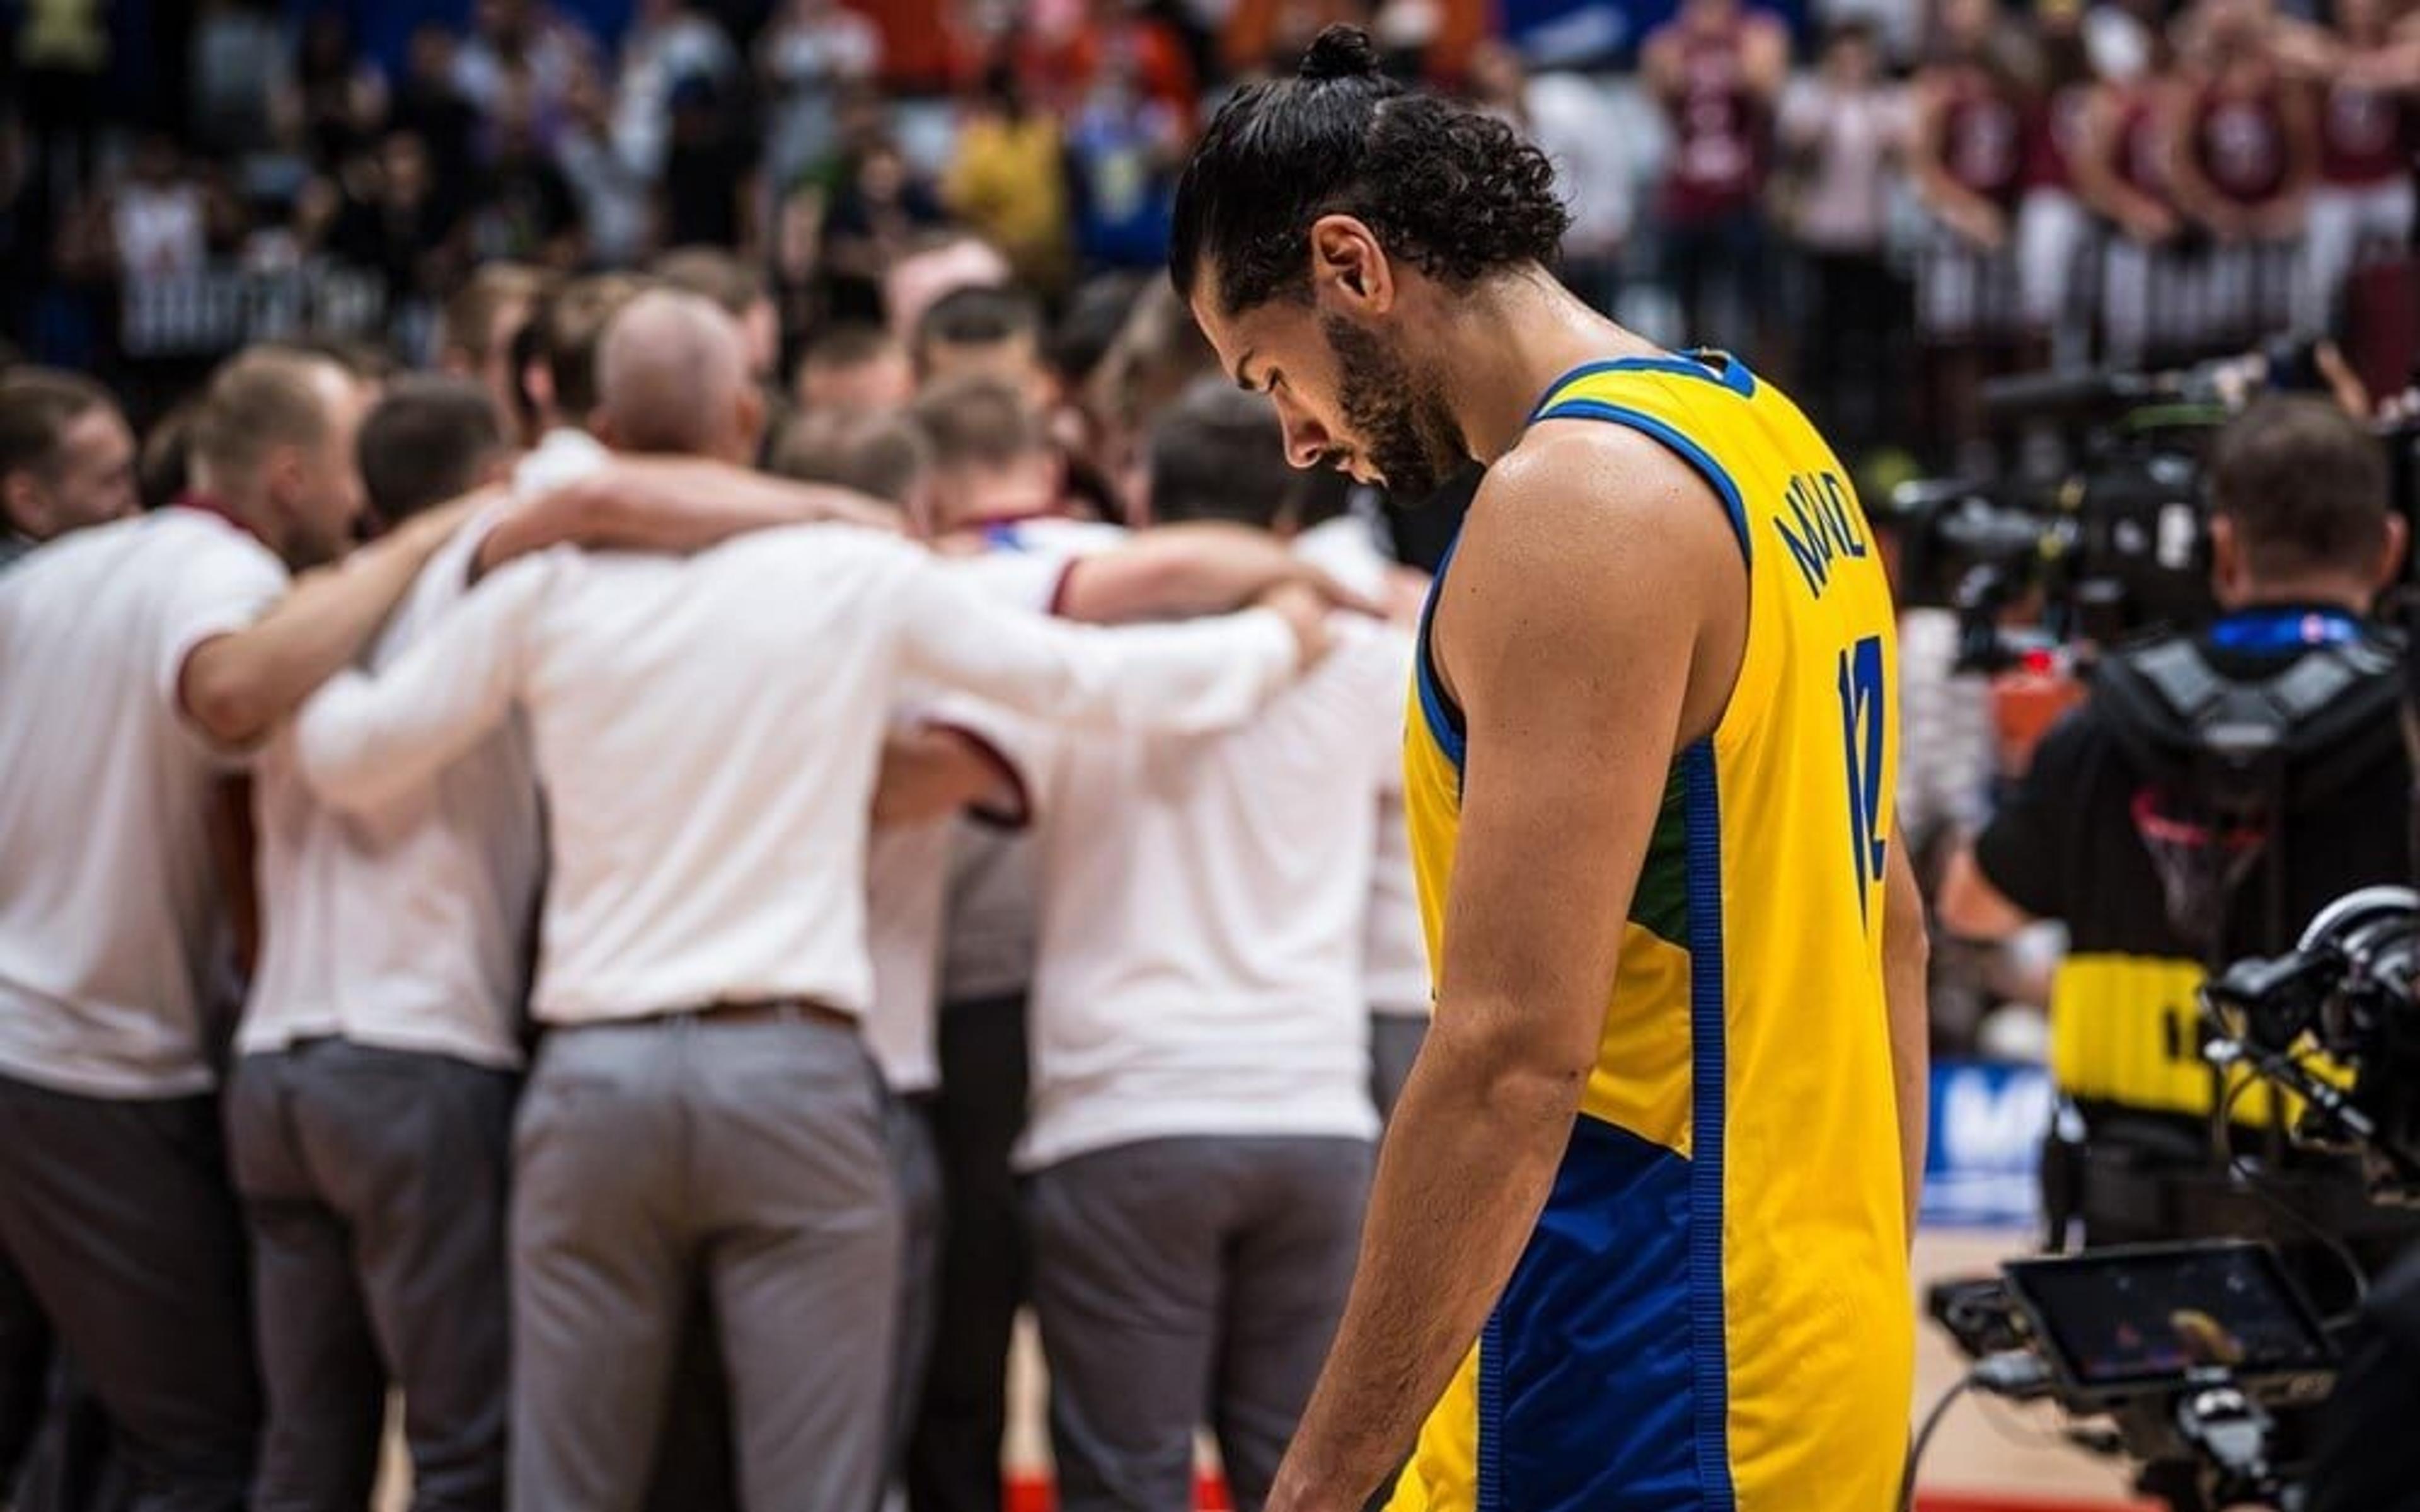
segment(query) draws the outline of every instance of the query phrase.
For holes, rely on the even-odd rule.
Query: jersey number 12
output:
[[[1839,655],[1838,685],[1843,724],[1850,835],[1861,918],[1869,916],[1870,891],[1883,881],[1887,836],[1883,821],[1885,720],[1883,646],[1880,637],[1866,637]]]

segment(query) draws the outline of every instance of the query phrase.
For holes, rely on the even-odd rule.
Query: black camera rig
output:
[[[2066,671],[2088,666],[2098,650],[2151,632],[2199,626],[2213,616],[2203,479],[2207,443],[2230,415],[2262,393],[2322,388],[2312,345],[2282,340],[2256,352],[2161,374],[2092,371],[2017,376],[1984,385],[1985,413],[2003,429],[2050,426],[2068,434],[2074,465],[2052,479],[1930,478],[1901,484],[1875,505],[1876,518],[1896,529],[1900,541],[1902,598],[1954,608],[1961,621],[1961,671],[1997,672],[2017,667]],[[2389,459],[2396,506],[2420,526],[2420,424],[2408,422],[2378,430]]]
[[[1928,1295],[1928,1310],[1976,1363],[1960,1387],[2016,1400],[2052,1400],[2073,1421],[2068,1436],[2082,1448],[2166,1470],[2165,1490],[2186,1490],[2206,1507],[2256,1504],[2293,1509],[2303,1468],[2276,1430],[2278,1411],[2323,1400],[2335,1379],[2337,1355],[2319,1319],[2269,1245],[2239,1240],[2109,1249],[2010,1261],[1998,1278],[1941,1283]],[[1919,1455],[1951,1396],[1945,1398],[1916,1446]]]
[[[2238,1067],[2299,1099],[2304,1110],[2291,1130],[2295,1140],[2311,1148],[2358,1154],[2365,1164],[2374,1202],[2420,1207],[2420,1000],[2414,1000],[2414,972],[2420,969],[2420,893],[2401,887],[2373,887],[2339,898],[2312,921],[2293,950],[2278,958],[2238,962],[2204,986],[2202,996],[2207,1029],[2203,1054],[2218,1067]]]

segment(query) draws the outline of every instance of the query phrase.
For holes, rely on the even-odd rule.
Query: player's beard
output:
[[[1328,315],[1321,319],[1322,331],[1340,366],[1339,399],[1344,423],[1357,440],[1370,466],[1382,476],[1388,493],[1401,504],[1417,504],[1431,497],[1467,457],[1450,411],[1434,381],[1417,378],[1397,351],[1379,336],[1342,317]]]

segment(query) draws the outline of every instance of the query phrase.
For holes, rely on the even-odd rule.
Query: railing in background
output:
[[[126,279],[121,291],[120,348],[127,358],[137,361],[213,357],[253,343],[289,337],[304,332],[350,337],[382,337],[387,333],[388,301],[383,280],[376,274],[329,262],[315,262],[273,272],[213,267],[196,273]]]

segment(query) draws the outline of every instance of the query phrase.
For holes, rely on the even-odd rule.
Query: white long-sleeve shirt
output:
[[[1433,977],[1417,890],[1400,762],[1389,762],[1380,790],[1375,853],[1363,946],[1362,964],[1365,994],[1372,1011],[1398,1017],[1428,1018],[1433,1006]],[[1352,589],[1374,599],[1384,598],[1390,561],[1380,553],[1370,521],[1347,514],[1305,532],[1295,542],[1295,552]]]
[[[1382,790],[1394,780],[1412,651],[1402,630],[1340,618],[1336,652],[1249,722],[1218,733],[1111,741],[1006,720],[986,729],[1025,780],[1034,814],[1041,932],[1032,999],[1032,1108],[1015,1159],[1032,1171],[1095,1150],[1147,1139],[1200,1135],[1373,1137],[1378,1123],[1368,1094],[1369,1007],[1360,969]]]
[[[519,1021],[527,988],[528,943],[543,867],[543,834],[526,731],[519,718],[509,718],[433,779],[364,812],[343,813],[320,803],[300,774],[291,730],[271,744],[256,764],[254,792],[262,916],[260,949],[237,1043],[243,1054],[273,1052],[313,1036],[340,1036],[359,1044],[453,1057],[486,1066],[513,1067],[520,1063]],[[435,555],[372,645],[365,664],[375,671],[392,666],[456,612],[470,589],[472,563],[497,517],[491,513],[461,531]]]
[[[295,732],[301,769],[327,802],[369,807],[428,779],[520,707],[527,716],[549,812],[552,858],[533,1013],[554,1024],[639,1017],[719,1001],[800,997],[861,1013],[871,994],[864,897],[868,813],[885,724],[906,676],[979,695],[1026,714],[1097,729],[1218,729],[1243,718],[1293,679],[1298,653],[1290,629],[1274,614],[1110,632],[1057,624],[999,605],[919,548],[868,532],[823,524],[751,534],[686,560],[556,549],[503,570],[392,669],[336,679],[305,708]]]

